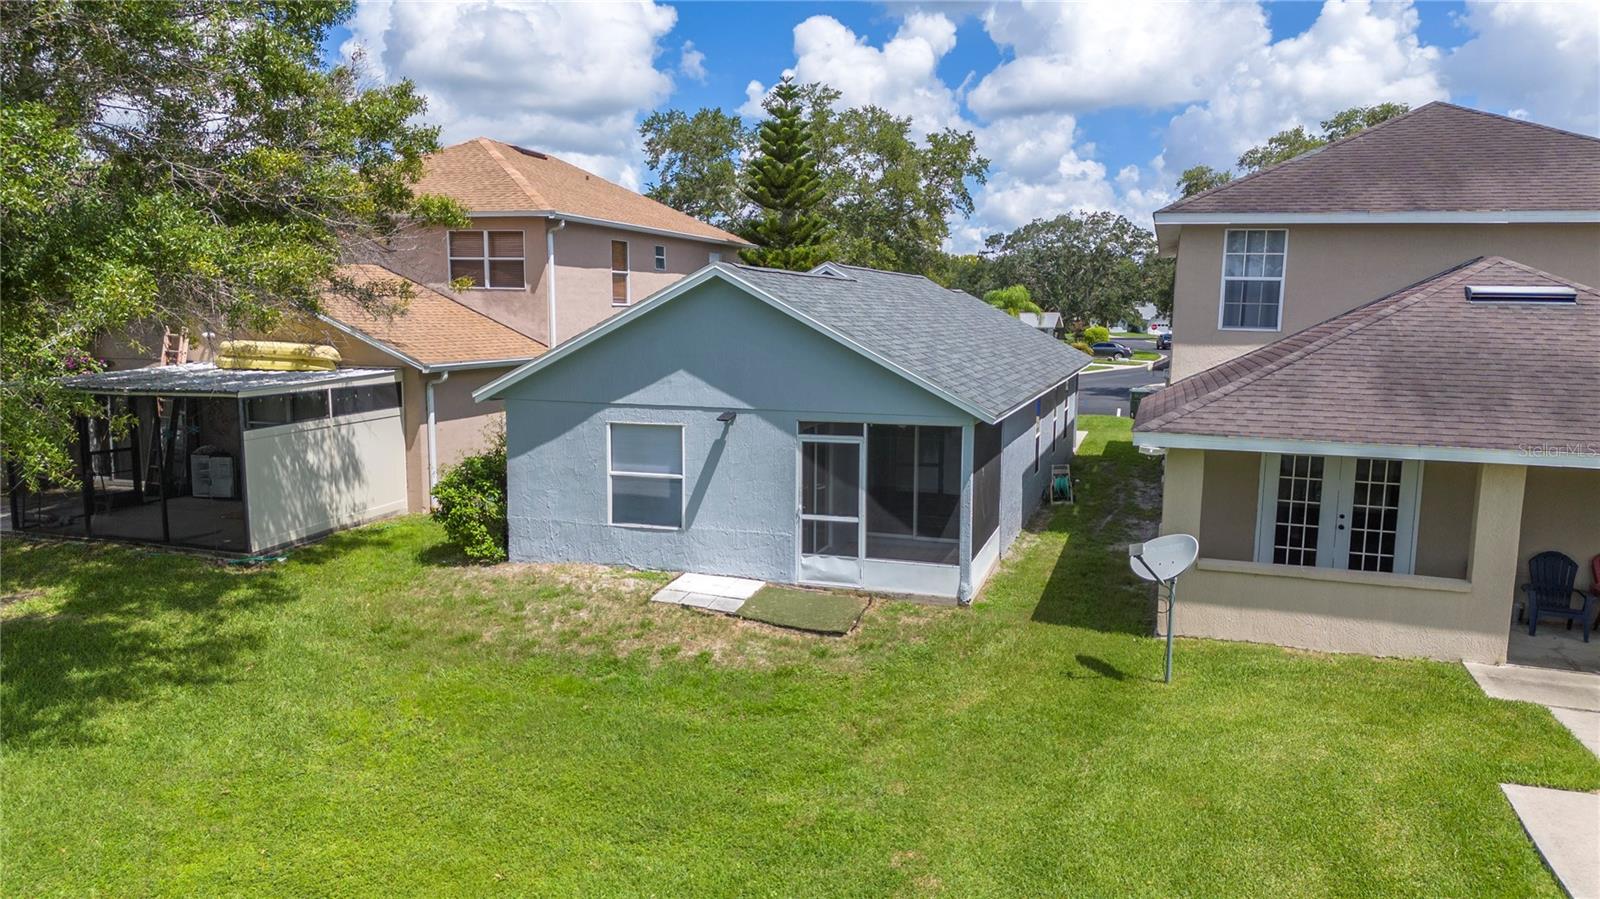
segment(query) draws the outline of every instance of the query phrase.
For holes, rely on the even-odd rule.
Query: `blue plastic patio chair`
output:
[[[1525,597],[1523,609],[1528,621],[1530,635],[1535,635],[1538,621],[1542,616],[1567,618],[1569,630],[1573,620],[1581,621],[1584,641],[1589,641],[1595,598],[1584,594],[1575,588],[1578,566],[1573,559],[1558,551],[1545,551],[1534,556],[1529,563],[1530,582],[1520,585]],[[1571,603],[1574,595],[1581,600],[1581,607],[1574,608]]]

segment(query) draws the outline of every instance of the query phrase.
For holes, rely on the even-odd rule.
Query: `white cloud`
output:
[[[909,116],[923,132],[962,125],[957,96],[940,78],[936,70],[940,61],[956,44],[956,25],[944,14],[915,11],[905,17],[895,35],[879,49],[831,16],[815,15],[799,23],[793,28],[795,63],[789,70],[800,83],[823,82],[840,91],[840,108],[872,104],[901,116]],[[767,89],[757,81],[747,85],[746,104],[740,111],[748,115],[761,115],[760,102]]]
[[[677,21],[674,9],[654,3],[516,3],[481,0],[459,3],[361,3],[352,21],[352,37],[342,49],[348,57],[358,45],[366,48],[377,74],[385,78],[410,77],[429,99],[428,121],[441,125],[446,144],[484,135],[544,150],[632,187],[640,184],[640,154],[635,127],[640,115],[668,98],[673,86],[671,75],[656,66],[661,41]],[[691,47],[685,47],[682,59],[685,75],[689,70]]]
[[[1264,46],[1269,38],[1264,15],[1255,3],[1134,3],[1006,3],[993,5],[983,16],[985,28],[996,44],[1010,49],[1015,56],[982,78],[968,99],[971,109],[985,117],[1065,111],[1077,113],[1115,105],[1158,107],[1204,98],[1241,58]]]
[[[1475,35],[1450,53],[1443,67],[1452,91],[1473,97],[1478,104],[1542,123],[1590,134],[1600,133],[1600,2],[1545,2],[1499,3],[1470,2],[1460,22]]]
[[[1262,47],[1247,55],[1208,99],[1192,105],[1172,120],[1167,133],[1165,153],[1177,171],[1199,161],[1223,168],[1232,164],[1240,153],[1282,129],[1303,124],[1314,131],[1321,120],[1347,107],[1395,100],[1415,105],[1449,96],[1439,73],[1441,54],[1437,48],[1423,45],[1417,36],[1418,14],[1409,4],[1375,4],[1360,0],[1329,0],[1311,27],[1302,33]]]
[[[708,73],[704,64],[706,54],[696,49],[692,41],[684,41],[680,51],[680,62],[678,70],[684,76],[701,83],[706,83]]]

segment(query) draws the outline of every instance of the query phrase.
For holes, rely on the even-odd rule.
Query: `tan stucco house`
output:
[[[399,386],[398,428],[404,447],[404,509],[424,511],[439,473],[481,447],[503,416],[499,402],[474,403],[473,391],[662,288],[748,245],[737,237],[552,156],[484,137],[447,147],[427,159],[418,192],[452,197],[468,209],[471,224],[465,229],[415,228],[382,249],[368,248],[340,271],[361,285],[384,281],[402,284],[409,297],[394,315],[377,316],[348,300],[328,295],[315,319],[290,322],[271,335],[221,333],[201,323],[181,337],[158,328],[141,334],[106,335],[96,350],[116,371],[182,363],[193,367],[211,362],[226,339],[266,337],[336,348],[341,370],[390,370]],[[174,463],[177,479],[166,490],[189,495],[187,467]],[[158,382],[163,391],[183,386],[168,378]]]
[[[1171,204],[1153,215],[1161,253],[1178,257],[1174,293],[1172,379],[1183,379],[1476,256],[1500,255],[1581,283],[1600,284],[1600,140],[1438,101],[1287,162]]]
[[[1360,296],[1364,278],[1353,278],[1344,295],[1328,303],[1355,307],[1181,380],[1143,401],[1135,427],[1134,443],[1166,454],[1162,532],[1196,534],[1202,557],[1184,579],[1176,629],[1179,634],[1274,643],[1320,650],[1505,662],[1519,586],[1534,553],[1557,549],[1580,563],[1578,590],[1595,590],[1589,560],[1600,553],[1600,292],[1575,280],[1501,257],[1469,260],[1375,299]],[[1528,334],[1549,342],[1550,354],[1529,354],[1525,348]]]

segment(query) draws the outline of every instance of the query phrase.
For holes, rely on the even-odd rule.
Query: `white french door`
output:
[[[1258,562],[1376,572],[1412,573],[1421,465],[1416,461],[1308,455],[1263,454],[1255,557]]]
[[[864,521],[866,468],[865,439],[859,436],[802,436],[800,443],[799,514],[799,578],[803,581],[858,585],[862,578],[862,554],[865,542]]]

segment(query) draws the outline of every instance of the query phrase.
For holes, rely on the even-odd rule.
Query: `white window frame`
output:
[[[618,420],[607,422],[605,432],[606,473],[605,477],[606,519],[610,527],[659,531],[681,531],[685,529],[688,492],[686,477],[686,447],[685,428],[683,424]],[[672,480],[680,480],[680,518],[677,526],[656,525],[616,521],[614,517],[613,488],[615,476]],[[667,473],[623,471],[614,470],[612,452],[612,431],[615,426],[675,428],[679,431],[680,473]]]
[[[455,261],[477,261],[483,263],[485,283],[468,288],[470,290],[513,290],[524,291],[528,289],[526,281],[527,267],[527,246],[525,229],[501,228],[463,228],[461,229],[446,229],[444,234],[447,263],[447,279],[450,274],[451,264]],[[521,256],[489,256],[488,234],[492,231],[501,232],[515,232],[519,234],[523,252]],[[492,276],[492,264],[496,261],[522,261],[524,272],[522,285],[494,286],[489,282]],[[480,235],[482,256],[457,256],[452,254],[450,237],[451,233],[463,233],[477,231]]]
[[[1217,322],[1218,330],[1274,333],[1281,332],[1283,327],[1288,254],[1288,228],[1231,228],[1224,231],[1219,273],[1219,297]],[[1279,232],[1284,234],[1283,272],[1275,278],[1266,276],[1234,276],[1230,278],[1226,273],[1228,252],[1228,236],[1233,233],[1245,233],[1247,246],[1249,231],[1260,231],[1264,233]],[[1278,307],[1275,328],[1251,327],[1226,325],[1226,288],[1229,280],[1258,281],[1276,281],[1278,285]]]
[[[608,245],[608,253],[614,254],[614,247],[618,242],[624,246],[625,256],[625,268],[619,271],[615,266],[614,255],[609,258],[610,272],[613,282],[617,274],[622,274],[624,278],[624,298],[619,302],[613,294],[611,300],[611,306],[620,307],[631,305],[631,243],[626,240],[612,239]]]
[[[654,270],[658,272],[665,272],[667,269],[667,250],[665,245],[653,245],[653,258]]]
[[[708,251],[708,264],[713,264],[722,261],[722,253],[719,251]]]
[[[1348,568],[1349,544],[1349,520],[1357,457],[1323,455],[1323,483],[1318,525],[1317,568],[1366,574],[1374,573]],[[1402,466],[1396,533],[1393,575],[1410,575],[1414,573],[1417,528],[1424,463],[1416,460],[1400,460],[1365,457],[1383,461],[1400,461]],[[1279,472],[1283,453],[1262,453],[1260,466],[1254,558],[1258,563],[1275,565],[1273,557]],[[1276,567],[1295,568],[1311,566],[1282,565]]]

